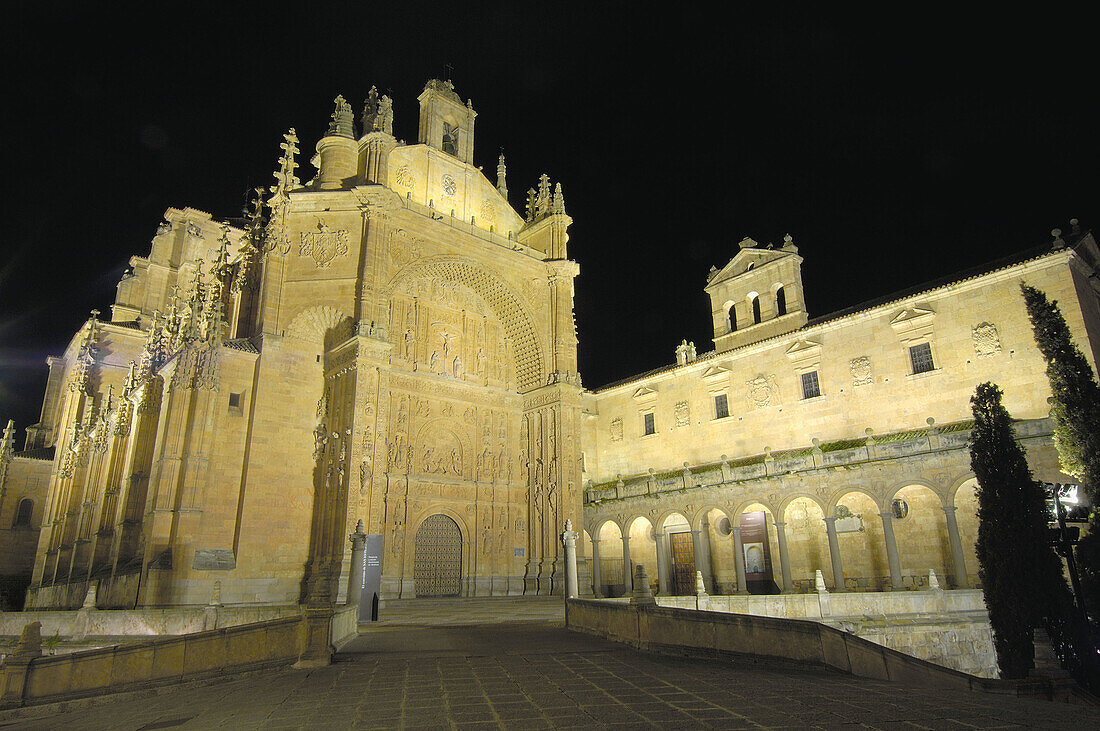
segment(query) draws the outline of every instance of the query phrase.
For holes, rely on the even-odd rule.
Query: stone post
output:
[[[623,544],[623,570],[624,592],[629,593],[633,590],[631,562],[629,539],[629,533],[621,537]]]
[[[671,595],[668,547],[668,535],[666,531],[660,531],[654,533],[656,544],[656,551],[658,571],[659,591],[662,596],[666,596]]]
[[[599,598],[602,596],[602,581],[599,548],[600,541],[597,536],[591,540],[592,548],[592,568],[593,590],[594,597]]]
[[[842,561],[839,544],[835,527],[835,517],[825,517],[824,521],[826,525],[832,567],[834,578],[834,592],[845,592],[845,582]]]
[[[561,539],[564,547],[565,575],[566,579],[564,595],[566,599],[578,597],[578,587],[576,549],[575,542],[578,534],[572,530],[572,519],[567,519],[565,523],[565,529],[561,535]]]
[[[884,541],[886,546],[891,582],[893,591],[902,589],[902,579],[898,551],[892,525],[893,517],[892,511],[888,510],[879,514],[882,520],[884,533]]]
[[[957,508],[953,506],[943,506],[945,514],[950,546],[956,578],[955,583],[957,588],[962,589],[970,588],[956,515]]]
[[[364,562],[365,549],[367,538],[362,520],[358,520],[355,532],[349,535],[352,546],[347,597],[346,604],[351,605],[358,605],[361,600],[365,569]]]
[[[748,594],[743,545],[741,537],[741,525],[732,525],[731,528],[737,580],[737,588],[736,593],[741,595]]]
[[[783,593],[793,593],[793,583],[791,575],[788,548],[785,530],[785,522],[779,522],[774,522],[776,530],[780,557],[782,588]]]
[[[656,603],[651,590],[646,570],[643,564],[638,564],[636,568],[636,573],[633,578],[633,583],[634,587],[629,604],[636,605],[655,605]]]
[[[700,531],[698,533],[698,549],[701,555],[701,559],[697,559],[696,563],[702,562],[702,572],[705,585],[708,587],[708,591],[713,591],[713,565],[711,557],[711,546],[709,524],[705,519],[701,523]]]
[[[8,654],[0,665],[0,708],[10,708],[22,706],[25,686],[31,662],[42,655],[41,642],[41,622],[32,622],[23,627],[19,642],[14,652]]]

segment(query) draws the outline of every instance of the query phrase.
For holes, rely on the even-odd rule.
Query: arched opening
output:
[[[674,513],[662,520],[661,529],[665,533],[667,544],[666,553],[667,561],[663,562],[667,567],[667,592],[674,595],[693,595],[695,591],[695,581],[696,565],[695,548],[689,522],[682,514]]]
[[[753,296],[751,302],[752,306],[753,318],[754,325],[760,323],[762,319],[761,316],[761,311],[759,297],[757,296]]]
[[[631,562],[630,570],[633,575],[635,565],[640,564],[644,565],[651,588],[655,590],[658,579],[657,549],[652,525],[649,520],[644,517],[637,517],[629,526],[629,546]]]
[[[708,534],[710,550],[710,565],[714,594],[733,594],[737,590],[735,565],[732,550],[732,526],[729,516],[723,511],[716,508],[708,511],[704,517],[704,527]]]
[[[864,493],[853,491],[841,497],[834,510],[836,533],[846,577],[846,588],[853,591],[880,591],[886,589],[889,569],[885,546],[884,529],[876,502]]]
[[[777,316],[782,316],[787,314],[787,306],[784,287],[780,286],[776,292],[776,306]]]
[[[974,587],[980,587],[979,566],[976,551],[976,545],[979,522],[978,516],[977,483],[976,479],[971,479],[959,487],[955,494],[954,503],[956,510],[955,514],[969,586]],[[955,586],[959,585],[956,579]]]
[[[598,577],[593,574],[598,583],[594,588],[597,594],[604,597],[613,597],[622,596],[626,589],[623,581],[622,534],[618,525],[611,520],[604,522],[597,532],[596,541],[597,545],[592,553],[599,556],[599,566]]]
[[[927,586],[929,569],[934,570],[939,577],[947,577],[952,562],[945,518],[940,498],[930,489],[921,485],[910,485],[897,492],[892,499],[893,527],[899,554],[902,583],[903,588],[918,588]]]
[[[462,579],[462,537],[457,523],[447,515],[437,513],[430,516],[420,525],[416,533],[413,573],[416,597],[453,597],[461,595]]]
[[[759,503],[754,503],[744,508],[738,518],[743,555],[747,591],[752,594],[779,594],[779,588],[774,577],[780,573],[778,550],[778,541],[773,517],[767,507]]]
[[[443,133],[441,143],[441,147],[444,152],[454,156],[458,155],[458,126],[452,127],[449,123],[443,122]]]
[[[801,593],[813,592],[815,588],[815,571],[820,569],[828,586],[835,586],[823,511],[817,503],[809,498],[801,497],[792,501],[784,511],[785,532],[787,539],[791,568],[792,583],[795,591]]]
[[[737,323],[736,304],[730,304],[727,313],[727,318],[730,332],[736,332],[737,328]]]
[[[31,527],[32,514],[33,510],[33,500],[24,497],[18,504],[12,526],[13,528],[22,527]]]

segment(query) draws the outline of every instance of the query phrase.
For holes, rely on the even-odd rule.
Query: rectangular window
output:
[[[714,397],[715,409],[715,418],[719,419],[729,417],[727,394],[719,394]]]
[[[650,435],[655,434],[655,428],[654,413],[648,413],[643,416],[644,422],[644,435]]]
[[[241,408],[241,393],[230,393],[229,398],[229,408]]]
[[[923,343],[918,345],[912,346],[909,349],[913,374],[917,374],[935,370],[929,343]]]
[[[801,375],[802,390],[804,399],[814,398],[821,395],[817,371],[812,371]]]

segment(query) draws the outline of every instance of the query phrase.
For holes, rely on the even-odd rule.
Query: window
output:
[[[655,426],[654,415],[653,412],[644,414],[643,418],[644,422],[644,435],[650,435],[655,434]]]
[[[761,322],[761,311],[760,306],[759,297],[753,297],[752,301],[753,319],[755,325]]]
[[[230,393],[229,398],[229,408],[241,408],[241,393]]]
[[[923,343],[918,345],[912,346],[909,349],[913,374],[917,374],[931,371],[935,369],[930,347],[930,343]]]
[[[30,527],[31,523],[33,507],[33,501],[28,498],[23,498],[18,505],[12,527]]]
[[[777,316],[782,316],[787,314],[787,309],[784,287],[779,287],[776,293],[776,302]]]
[[[731,304],[728,310],[728,320],[729,328],[731,333],[737,331],[737,325],[736,308],[735,304]]]
[[[803,398],[806,399],[817,397],[821,395],[817,371],[811,371],[801,375]]]
[[[716,419],[727,418],[729,415],[727,394],[719,394],[714,397]]]

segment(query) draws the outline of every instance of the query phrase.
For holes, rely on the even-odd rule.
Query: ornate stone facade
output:
[[[338,96],[328,132],[317,144],[316,176],[301,183],[296,131],[285,134],[274,185],[255,204],[246,228],[223,226],[201,211],[168,209],[147,256],[134,256],[107,323],[93,318],[53,366],[40,424],[29,430],[28,450],[53,450],[35,525],[38,537],[28,607],[76,607],[88,581],[98,580],[100,607],[205,604],[217,586],[224,604],[330,603],[346,596],[351,533],[360,519],[368,534],[383,536],[381,598],[452,593],[473,596],[561,593],[563,565],[558,533],[566,518],[581,523],[581,387],[577,372],[572,280],[579,270],[565,252],[569,224],[560,187],[537,212],[521,217],[507,200],[502,160],[494,184],[474,166],[473,105],[460,99],[448,81],[431,80],[420,95],[420,140],[411,146],[393,138],[394,101],[370,90],[358,130],[351,105]]]

